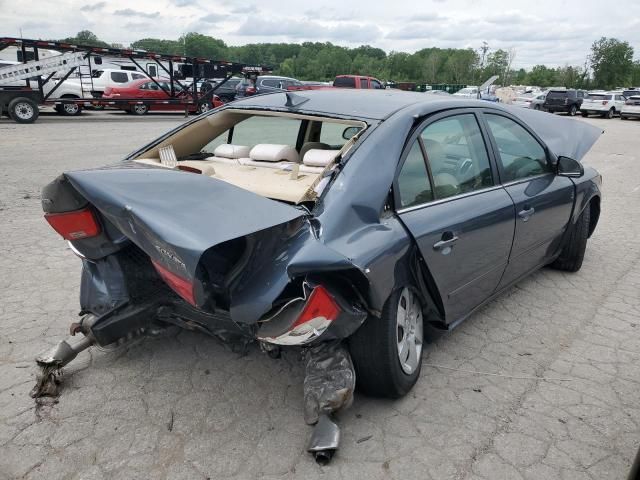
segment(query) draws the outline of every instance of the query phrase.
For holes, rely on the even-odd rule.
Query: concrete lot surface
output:
[[[584,162],[602,171],[604,195],[600,225],[589,242],[583,269],[575,275],[544,269],[521,283],[427,348],[420,381],[405,399],[385,402],[357,395],[354,406],[340,415],[343,445],[331,464],[320,468],[304,450],[311,429],[302,422],[302,363],[293,352],[273,361],[253,347],[245,357],[231,352],[214,339],[187,331],[173,332],[111,351],[92,348],[65,369],[64,388],[57,404],[36,408],[28,394],[35,380],[34,356],[66,336],[70,323],[77,318],[80,263],[61,238],[43,221],[39,198],[41,187],[62,171],[97,166],[112,162],[184,120],[179,115],[133,118],[119,114],[92,113],[86,118],[63,118],[43,115],[36,125],[18,125],[2,118],[0,125],[0,478],[55,479],[253,479],[368,479],[388,478],[517,480],[522,479],[624,479],[640,440],[640,122],[596,119],[585,120],[606,130]]]

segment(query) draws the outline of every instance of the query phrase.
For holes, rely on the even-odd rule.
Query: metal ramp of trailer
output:
[[[118,57],[128,59],[146,76],[168,95],[168,100],[127,99],[109,100],[108,106],[120,105],[128,108],[132,105],[142,103],[150,105],[160,104],[184,105],[186,115],[189,108],[205,106],[211,102],[216,90],[226,83],[232,76],[240,74],[252,78],[260,74],[271,72],[272,68],[262,65],[252,66],[241,63],[197,57],[149,52],[145,50],[126,48],[96,47],[65,42],[25,39],[10,37],[0,37],[0,50],[10,46],[18,47],[22,51],[23,65],[11,65],[11,79],[4,82],[8,83],[25,80],[25,87],[0,87],[0,108],[17,96],[28,96],[33,99],[38,99],[37,103],[61,106],[72,103],[81,106],[107,106],[100,98],[62,98],[53,100],[53,94],[74,71],[80,72],[82,90],[89,86],[86,81],[92,82],[92,78],[81,71],[86,62],[90,72],[92,60],[98,57]],[[150,59],[158,64],[160,73],[168,78],[168,89],[147,73],[139,62]],[[198,82],[208,78],[223,78],[211,88],[202,92],[198,90]],[[39,49],[57,50],[68,57],[56,56],[39,61]],[[48,84],[55,75],[64,72],[62,76],[56,76],[56,84],[45,95],[43,87]],[[38,88],[33,90],[30,81],[33,77],[37,78]],[[33,61],[28,61],[27,48],[33,51]],[[51,59],[70,59],[57,64],[57,69]],[[191,78],[183,78],[188,71]]]
[[[85,61],[85,54],[81,52],[71,52],[46,58],[42,60],[32,61],[27,63],[12,65],[0,68],[0,85],[4,85],[21,80],[26,80],[30,78],[55,72],[63,72],[79,66]]]

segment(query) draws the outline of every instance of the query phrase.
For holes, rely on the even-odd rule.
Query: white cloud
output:
[[[485,40],[493,51],[498,48],[515,48],[517,52],[514,68],[527,67],[540,63],[551,65],[582,64],[593,42],[601,36],[615,37],[628,41],[636,49],[636,58],[640,58],[640,2],[636,0],[618,0],[614,8],[607,8],[604,22],[602,0],[538,0],[534,3],[523,0],[427,0],[396,0],[392,2],[373,2],[369,0],[318,0],[309,4],[301,4],[299,0],[252,0],[241,2],[237,0],[136,0],[135,5],[128,0],[113,0],[92,3],[88,0],[58,0],[51,2],[36,0],[0,1],[3,21],[3,35],[17,35],[21,27],[26,38],[62,38],[72,36],[80,30],[89,29],[105,41],[126,44],[144,37],[176,39],[194,28],[203,33],[217,37],[234,46],[252,42],[311,41],[330,41],[337,44],[352,46],[364,43],[390,51],[414,51],[429,47],[454,48],[479,48]],[[567,22],[565,12],[572,12]]]

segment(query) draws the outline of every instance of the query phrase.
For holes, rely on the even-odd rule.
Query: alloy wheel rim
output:
[[[63,107],[65,111],[69,114],[76,114],[79,108],[78,105],[74,104],[65,104]]]
[[[399,361],[403,372],[409,375],[415,372],[418,368],[421,357],[423,342],[423,323],[422,310],[419,299],[410,289],[405,287],[402,291],[398,302],[396,318],[396,330],[397,352]]]
[[[145,105],[137,105],[133,108],[135,108],[136,113],[146,113],[146,109],[147,110]]]
[[[24,120],[28,120],[34,115],[34,111],[31,105],[27,103],[19,103],[16,105],[15,112],[16,116]]]

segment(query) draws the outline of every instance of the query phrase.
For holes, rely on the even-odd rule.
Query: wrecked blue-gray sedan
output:
[[[335,89],[257,96],[233,103],[193,119],[130,155],[124,162],[103,168],[65,173],[46,187],[41,198],[48,223],[67,240],[83,264],[80,298],[82,322],[72,324],[72,334],[82,334],[82,340],[68,339],[38,360],[44,371],[34,395],[48,392],[58,370],[91,344],[108,345],[156,328],[158,324],[171,324],[211,334],[231,343],[257,342],[274,357],[282,347],[303,348],[306,363],[305,420],[317,426],[308,449],[325,461],[337,447],[339,432],[329,415],[351,402],[355,382],[367,394],[397,398],[407,393],[419,378],[425,326],[449,330],[523,277],[546,265],[577,272],[600,214],[600,175],[579,162],[602,132],[580,121],[473,100],[461,100],[401,92]]]

